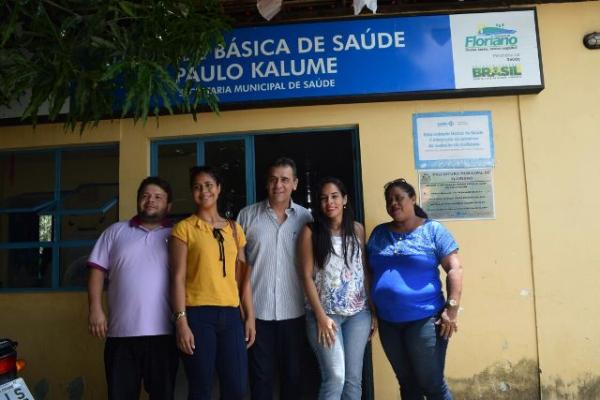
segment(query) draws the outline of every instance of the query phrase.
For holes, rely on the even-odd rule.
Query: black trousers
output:
[[[249,366],[252,400],[273,400],[276,372],[279,372],[280,399],[291,400],[297,400],[305,397],[307,392],[306,381],[307,372],[306,365],[313,365],[310,369],[315,370],[314,357],[308,359],[307,355],[312,355],[306,337],[305,316],[297,318],[279,321],[272,321],[256,320],[256,340],[254,344],[249,350]],[[318,374],[318,367],[314,374]]]
[[[139,398],[142,383],[151,400],[173,400],[176,374],[179,360],[174,335],[159,335],[157,336],[123,337],[111,337],[106,339],[104,354],[105,368],[109,400],[130,400]]]

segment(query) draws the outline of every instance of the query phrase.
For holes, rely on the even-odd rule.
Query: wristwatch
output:
[[[446,303],[446,306],[449,307],[457,307],[459,304],[457,300],[453,299],[448,299]]]
[[[180,319],[186,316],[186,312],[184,311],[177,311],[179,312],[174,312],[171,316],[172,322],[174,323],[178,321]]]

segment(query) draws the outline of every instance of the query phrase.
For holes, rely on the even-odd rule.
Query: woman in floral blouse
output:
[[[319,395],[319,400],[361,399],[362,367],[365,346],[375,328],[375,321],[371,316],[367,295],[367,287],[363,255],[364,251],[365,235],[363,226],[354,220],[353,212],[349,204],[346,189],[342,182],[335,178],[326,178],[320,183],[318,192],[320,203],[313,223],[304,227],[298,241],[298,253],[302,278],[307,300],[307,332],[309,341],[317,357],[321,372],[322,379]]]

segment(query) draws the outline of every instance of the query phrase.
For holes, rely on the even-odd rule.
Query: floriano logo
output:
[[[467,36],[465,40],[465,50],[486,50],[490,48],[496,49],[497,48],[515,48],[519,40],[515,34],[517,31],[513,29],[508,29],[504,27],[504,24],[497,24],[493,26],[480,25],[477,30],[477,34],[475,35]]]

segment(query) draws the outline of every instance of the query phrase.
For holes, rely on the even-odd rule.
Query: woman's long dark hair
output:
[[[403,178],[400,178],[389,182],[384,185],[384,195],[387,204],[388,198],[392,188],[397,187],[399,188],[408,194],[410,198],[416,198],[416,193],[414,187],[410,184]],[[420,206],[415,203],[414,206],[415,215],[421,218],[428,219],[428,215]]]
[[[331,254],[335,254],[331,238],[331,224],[329,219],[324,214],[321,208],[319,200],[319,206],[314,214],[314,221],[312,224],[312,231],[313,253],[317,267],[322,269],[328,261]],[[347,267],[349,267],[349,263],[348,258],[358,254],[359,248],[359,243],[356,237],[354,215],[351,205],[348,201],[343,210],[340,232],[342,240],[342,256]],[[339,179],[332,177],[328,177],[321,180],[318,185],[318,194],[320,199],[323,187],[328,184],[332,184],[336,186],[342,196],[347,196],[347,191],[345,186]]]

